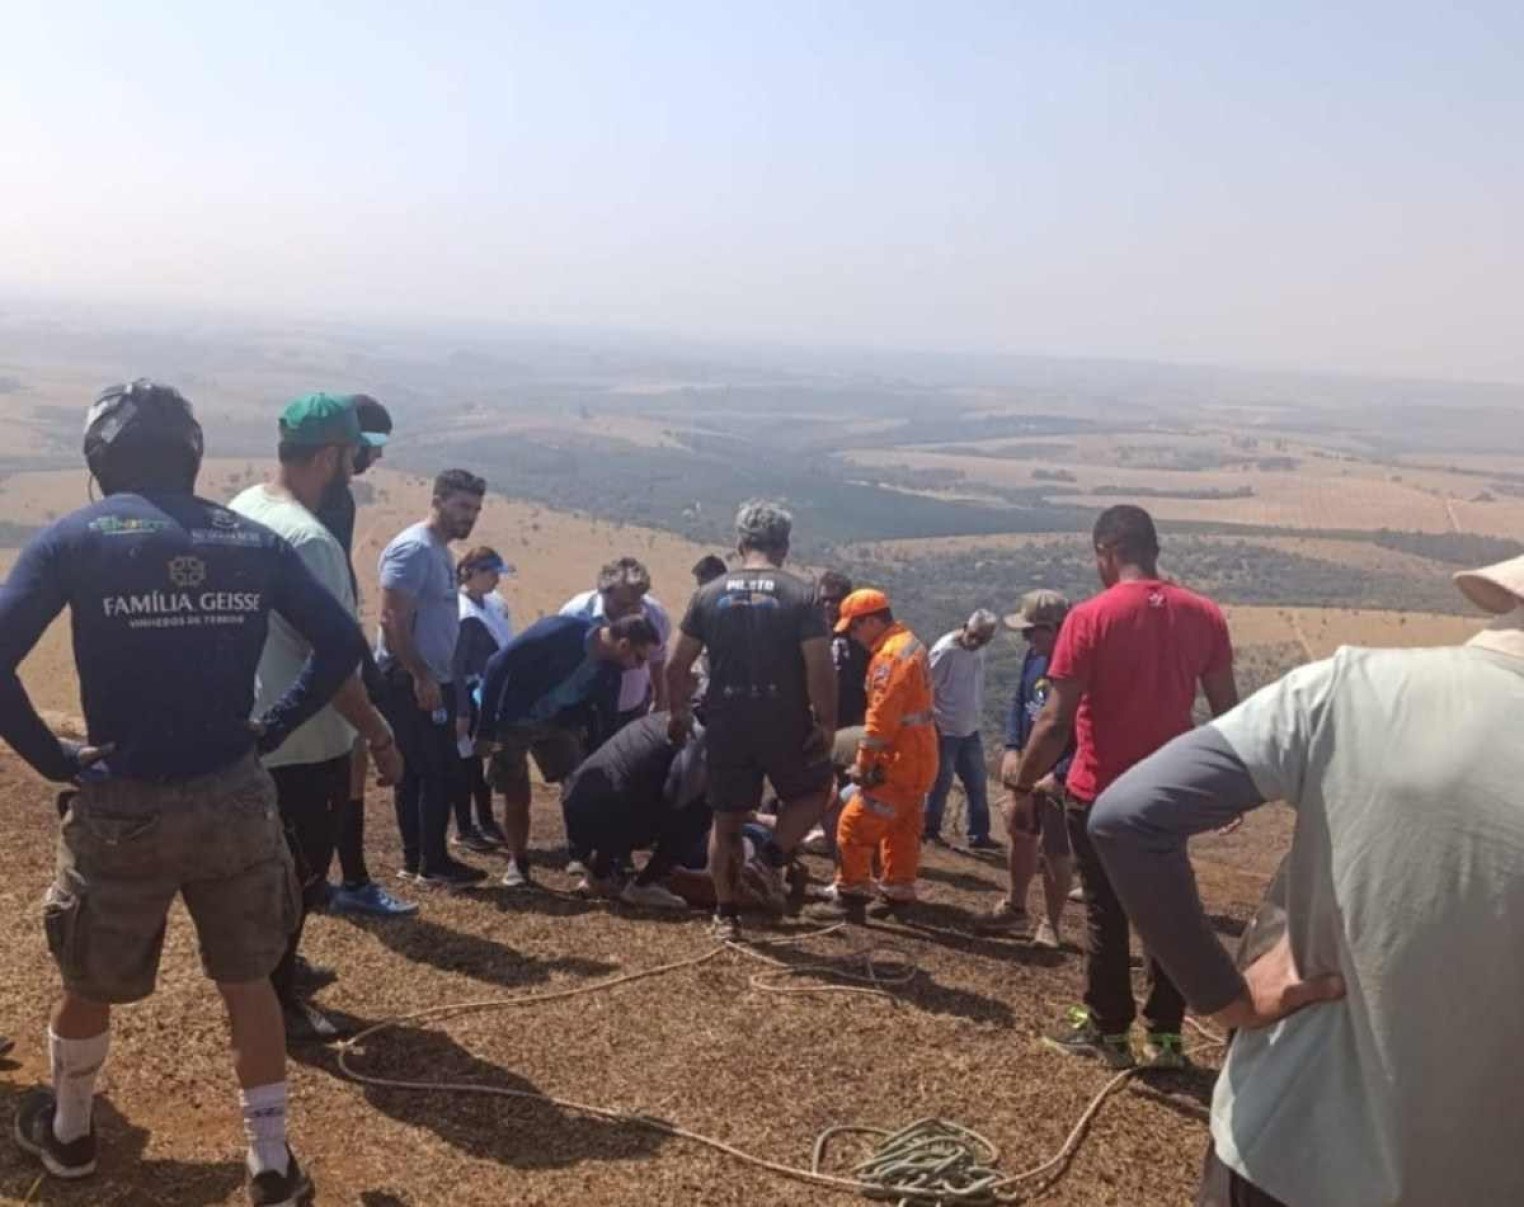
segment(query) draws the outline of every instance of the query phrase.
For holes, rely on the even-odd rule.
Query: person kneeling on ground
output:
[[[887,596],[878,590],[860,589],[842,603],[838,631],[845,632],[872,654],[868,674],[868,711],[852,777],[859,790],[844,806],[838,828],[839,869],[834,903],[827,909],[833,916],[859,921],[873,892],[872,861],[875,850],[882,856],[882,873],[874,915],[884,915],[915,900],[925,799],[938,770],[938,744],[933,722],[933,689],[927,649],[904,623],[895,620]]]
[[[661,880],[706,840],[712,816],[705,796],[707,784],[704,730],[696,722],[690,741],[680,746],[669,739],[669,714],[659,711],[625,726],[582,763],[564,782],[562,802],[569,838],[574,846],[590,853],[589,874],[583,886],[600,896],[615,897],[629,905],[663,909],[687,909],[686,901],[663,887]],[[652,854],[640,872],[621,884],[633,850],[650,847]]]
[[[653,625],[643,616],[635,613],[611,622],[567,615],[548,616],[527,628],[488,661],[483,681],[475,740],[479,754],[491,757],[490,782],[505,795],[507,832],[523,839],[509,851],[510,863],[502,883],[509,888],[529,885],[528,858],[529,757],[532,753],[546,783],[562,783],[582,761],[587,744],[597,748],[617,727],[619,688],[625,671],[642,666],[661,640]]]
[[[181,895],[196,927],[204,971],[216,983],[229,1015],[246,1134],[249,1202],[256,1207],[301,1202],[313,1187],[286,1142],[287,1085],[281,1008],[270,980],[296,926],[301,894],[277,809],[275,785],[258,757],[271,752],[334,696],[360,663],[364,640],[353,619],[286,542],[259,525],[193,494],[203,455],[203,434],[186,399],[169,387],[144,380],[106,390],[88,412],[83,455],[105,498],[52,524],[26,546],[0,592],[0,737],[46,779],[73,786],[64,796],[56,878],[43,903],[44,927],[65,988],[48,1030],[54,1087],[25,1096],[14,1123],[17,1143],[55,1177],[78,1180],[96,1170],[93,1092],[109,1046],[111,1007],[148,998],[155,986],[169,907]],[[74,653],[90,745],[62,742],[44,726],[17,675],[17,667],[66,605],[73,618]],[[253,721],[256,674],[272,614],[282,616],[312,651],[287,691]]]

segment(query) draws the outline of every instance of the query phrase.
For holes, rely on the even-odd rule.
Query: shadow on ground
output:
[[[586,977],[597,977],[618,971],[618,966],[603,961],[567,956],[544,959],[525,955],[506,945],[417,917],[406,922],[340,915],[341,920],[370,933],[387,947],[409,961],[464,976],[502,988],[516,988],[544,984],[557,972]]]
[[[519,1169],[557,1168],[591,1162],[637,1161],[649,1158],[664,1145],[666,1137],[644,1128],[582,1116],[539,1099],[510,1097],[498,1093],[390,1088],[366,1085],[361,1088],[368,1103],[378,1111],[410,1126],[426,1129],[464,1154]],[[432,1083],[447,1082],[532,1095],[540,1093],[532,1082],[476,1056],[439,1030],[398,1026],[367,1040],[351,1058],[352,1067],[370,1076]],[[309,1047],[292,1052],[293,1060],[342,1079],[335,1048]],[[384,1192],[374,1192],[368,1201],[378,1207],[399,1201]]]
[[[171,1203],[179,1207],[209,1207],[223,1203],[246,1182],[241,1138],[231,1131],[227,1138],[228,1152],[238,1155],[228,1161],[201,1163],[143,1157],[152,1133],[123,1117],[104,1094],[96,1097],[93,1119],[99,1141],[98,1171],[94,1176],[72,1184],[43,1176],[41,1166],[9,1142],[0,1147],[0,1201],[84,1207],[110,1203],[114,1207],[148,1207]],[[8,1133],[22,1097],[33,1087],[0,1081],[0,1119]]]

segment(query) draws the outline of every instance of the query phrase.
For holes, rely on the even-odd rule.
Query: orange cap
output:
[[[835,627],[837,633],[845,633],[854,619],[890,609],[890,601],[885,593],[876,589],[867,588],[856,590],[847,595],[840,605],[839,620]]]

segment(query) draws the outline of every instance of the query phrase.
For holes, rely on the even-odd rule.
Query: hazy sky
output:
[[[0,292],[285,309],[291,312],[584,325],[816,343],[1138,357],[1524,380],[1524,155],[1524,4],[1406,3],[1024,3],[891,2],[389,3],[8,0],[0,29]]]

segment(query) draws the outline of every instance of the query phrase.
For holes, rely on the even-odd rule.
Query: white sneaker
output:
[[[640,885],[632,880],[624,886],[619,898],[624,904],[644,908],[675,911],[687,911],[688,903],[681,897],[659,884]]]
[[[516,860],[510,860],[506,871],[501,882],[502,886],[515,889],[530,887],[531,883],[528,877],[519,866]]]
[[[1044,918],[1038,925],[1031,941],[1033,946],[1050,950],[1059,950],[1062,946],[1060,936],[1051,922]]]
[[[589,872],[586,866],[581,860],[573,859],[566,865],[565,871],[569,876],[585,876]]]
[[[824,827],[816,826],[802,841],[799,849],[804,852],[819,855],[825,855],[829,853],[829,845]]]
[[[710,929],[711,937],[718,943],[732,943],[742,941],[742,935],[739,919],[734,917],[727,917],[716,914],[711,918]]]
[[[1082,885],[1077,884],[1072,887],[1067,896],[1068,901],[1083,903],[1084,899],[1084,890]]]

